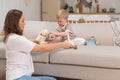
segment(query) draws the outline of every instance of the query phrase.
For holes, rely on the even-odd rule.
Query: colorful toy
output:
[[[95,36],[90,36],[90,38],[88,40],[87,38],[86,45],[95,45],[93,46],[99,45],[99,41],[97,40],[96,40]]]

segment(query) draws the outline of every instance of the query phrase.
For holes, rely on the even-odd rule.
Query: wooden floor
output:
[[[4,70],[0,70],[0,80],[5,80],[5,71]]]
[[[53,77],[57,79],[55,80],[83,80],[81,79],[76,79],[64,78],[51,76],[49,77]],[[44,76],[42,75],[32,75],[35,76]],[[46,74],[46,76],[47,76],[47,75]]]
[[[5,71],[1,71],[0,69],[0,80],[5,80]],[[54,77],[58,80],[82,80],[80,79],[72,79],[66,78]],[[35,76],[40,76],[38,75],[32,75]]]
[[[74,79],[62,78],[55,78],[58,80],[82,80],[80,79]]]

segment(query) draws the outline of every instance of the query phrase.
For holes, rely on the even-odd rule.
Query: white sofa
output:
[[[60,49],[49,52],[43,53],[32,53],[33,57],[35,70],[34,74],[39,75],[47,75],[61,77],[76,79],[89,80],[120,80],[120,47],[114,46],[113,45],[114,33],[113,31],[110,23],[77,23],[75,24],[71,24],[73,30],[77,36],[81,36],[82,37],[87,38],[94,35],[96,38],[100,43],[100,45],[94,46],[78,46],[78,48],[77,50],[71,49]],[[33,21],[26,21],[26,23],[24,31],[24,36],[26,36],[28,38],[36,38],[36,37],[40,30],[44,29],[48,29],[50,31],[55,31],[55,30],[57,26],[57,22],[51,22]],[[0,69],[1,71],[5,71],[5,49],[4,44],[0,44]]]

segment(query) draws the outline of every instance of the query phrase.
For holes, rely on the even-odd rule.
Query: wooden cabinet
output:
[[[64,0],[42,0],[41,4],[42,2],[42,12],[41,10],[42,14],[42,20],[45,21],[51,21],[56,20],[56,13],[57,13],[59,9],[63,8],[64,4]]]

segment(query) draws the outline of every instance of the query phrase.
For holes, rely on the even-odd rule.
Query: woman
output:
[[[4,24],[4,32],[5,36],[4,37],[4,42],[6,45],[6,60],[7,58],[6,63],[6,80],[42,80],[44,78],[44,80],[54,80],[54,78],[47,77],[33,77],[31,76],[34,71],[32,57],[30,53],[33,52],[43,52],[52,50],[60,48],[69,48],[73,47],[72,45],[67,42],[56,43],[54,44],[49,44],[41,45],[34,43],[31,41],[27,39],[23,36],[23,31],[25,23],[24,22],[24,17],[22,11],[18,10],[14,10],[16,9],[12,10],[11,10],[7,13]]]

